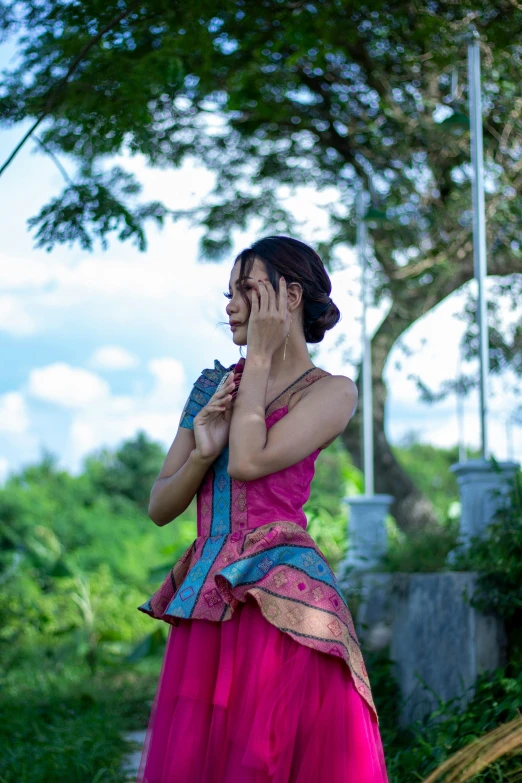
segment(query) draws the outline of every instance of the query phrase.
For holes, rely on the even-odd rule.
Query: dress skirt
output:
[[[371,709],[354,687],[350,671],[344,660],[301,644],[273,625],[263,616],[255,599],[248,594],[245,602],[240,602],[230,620],[220,622],[180,619],[178,625],[170,628],[164,659],[141,760],[137,783],[388,783],[384,755],[377,721]]]

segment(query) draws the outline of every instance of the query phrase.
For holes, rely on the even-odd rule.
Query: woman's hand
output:
[[[275,291],[268,278],[257,281],[257,287],[254,288],[251,300],[251,311],[248,323],[247,334],[247,344],[249,353],[271,358],[275,352],[282,344],[289,332],[291,318],[287,305],[287,290],[286,281],[281,276],[279,286],[279,295],[277,300]]]
[[[196,450],[202,458],[215,460],[228,442],[233,403],[235,398],[232,394],[235,388],[233,371],[219,391],[218,389],[209,401],[193,419]]]

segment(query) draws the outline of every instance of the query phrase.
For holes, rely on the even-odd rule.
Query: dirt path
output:
[[[125,734],[125,739],[136,744],[136,749],[130,752],[124,763],[124,771],[129,782],[135,781],[139,768],[142,747],[144,743],[146,734],[146,730],[142,730],[138,731],[133,731]]]

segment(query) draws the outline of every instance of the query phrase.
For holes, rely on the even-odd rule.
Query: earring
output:
[[[284,351],[283,360],[285,360],[286,354],[286,350],[289,337],[290,333],[291,332],[289,332],[286,338],[285,343]],[[291,324],[291,318],[290,320],[290,326]]]

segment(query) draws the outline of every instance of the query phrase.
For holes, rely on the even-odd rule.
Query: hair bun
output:
[[[309,301],[305,304],[307,314],[312,321],[318,319],[323,313],[327,311],[331,304],[334,304],[329,296],[328,301],[324,303],[321,302]]]

